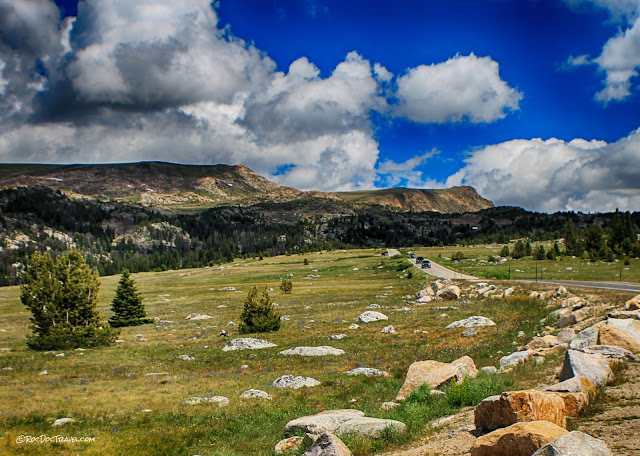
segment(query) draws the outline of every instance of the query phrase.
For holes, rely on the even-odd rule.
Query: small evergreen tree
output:
[[[293,285],[291,281],[285,278],[283,278],[280,285],[280,289],[283,294],[288,294],[292,292]]]
[[[255,286],[249,292],[245,301],[243,311],[240,318],[241,320],[239,327],[240,334],[267,332],[271,332],[278,331],[280,327],[280,314],[275,311],[270,297],[265,286],[261,299],[258,299],[258,292]]]
[[[21,287],[20,301],[32,312],[30,328],[32,332],[27,338],[27,344],[30,348],[38,350],[60,350],[84,347],[93,347],[113,343],[119,332],[108,325],[102,325],[101,316],[96,308],[100,283],[97,271],[92,270],[86,263],[80,251],[73,250],[55,260],[49,255],[36,253],[32,255],[26,277],[26,284]]]
[[[510,256],[510,252],[509,247],[508,245],[504,245],[502,249],[501,248],[500,256],[505,258]]]
[[[540,245],[536,255],[536,259],[539,260],[544,260],[546,257],[546,253],[543,245]]]
[[[151,323],[154,321],[146,318],[146,313],[142,299],[128,270],[124,269],[116,291],[116,295],[112,302],[112,310],[115,314],[109,320],[110,326],[115,327],[134,326]]]
[[[532,256],[533,251],[532,250],[532,246],[530,240],[527,239],[527,241],[525,245],[525,256]]]
[[[515,245],[511,254],[514,259],[518,259],[524,257],[526,254],[526,248],[524,243],[522,240],[518,240]]]

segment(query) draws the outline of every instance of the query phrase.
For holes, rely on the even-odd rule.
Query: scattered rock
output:
[[[230,320],[227,324],[227,326],[233,327],[238,325],[235,322],[231,321]]]
[[[467,328],[462,332],[462,336],[470,338],[471,337],[475,337],[478,335],[476,330],[474,329],[476,328]]]
[[[342,355],[345,353],[344,350],[335,348],[330,346],[326,346],[308,347],[303,346],[299,347],[296,347],[282,351],[278,354],[286,356],[310,356],[314,357],[323,356],[333,356]]]
[[[387,316],[379,312],[373,311],[366,311],[360,315],[358,319],[359,323],[368,323],[377,321],[388,320]]]
[[[136,341],[139,342],[146,342],[147,340],[144,336],[143,334],[137,334],[135,337]]]
[[[607,318],[607,325],[613,326],[623,331],[637,342],[640,343],[640,321],[633,319],[621,319]]]
[[[590,311],[590,307],[584,307],[573,311],[567,315],[566,315],[559,319],[557,324],[558,328],[562,328],[573,325],[581,321],[582,321],[588,317]]]
[[[265,340],[252,338],[237,338],[229,341],[222,349],[222,351],[229,351],[249,349],[249,350],[269,348],[278,346]]]
[[[595,354],[601,355],[610,360],[620,360],[637,361],[637,357],[630,351],[620,347],[621,346],[605,345],[595,345],[597,346],[592,346],[581,349],[584,353]]]
[[[386,334],[395,334],[396,332],[394,326],[390,325],[388,325],[381,330],[381,333]]]
[[[195,359],[195,357],[188,355],[179,355],[178,358],[182,360],[189,361],[194,361]]]
[[[283,375],[275,380],[271,385],[272,387],[284,389],[285,388],[293,389],[297,389],[307,387],[314,387],[320,385],[320,382],[310,377],[287,375]]]
[[[519,331],[517,335],[518,339],[519,338],[525,337],[525,335],[524,331]]]
[[[505,356],[500,359],[500,365],[501,369],[506,369],[512,367],[516,365],[524,362],[532,356],[533,356],[533,352],[529,350],[522,350],[524,351],[519,351],[512,353],[509,355]]]
[[[241,394],[240,398],[245,399],[261,399],[272,400],[272,397],[266,392],[261,390],[255,389],[249,389],[247,390]]]
[[[276,454],[280,454],[289,453],[293,452],[302,446],[304,439],[304,437],[299,436],[295,436],[282,440],[276,444],[274,451]]]
[[[340,435],[351,433],[363,436],[374,437],[379,437],[389,428],[401,431],[407,427],[399,421],[365,417],[363,412],[351,409],[343,410],[332,410],[319,413],[315,415],[307,416],[292,420],[285,426],[285,433],[290,433],[301,432],[313,434],[319,434],[326,431]]]
[[[346,336],[347,338],[346,334],[334,334],[336,335],[331,335],[327,338],[330,340],[340,340],[345,338]]]
[[[356,368],[346,372],[347,375],[362,375],[368,377],[372,377],[381,376],[388,377],[389,373],[385,372],[385,371],[373,368],[359,367],[361,368]]]
[[[13,351],[11,349],[11,348],[6,347],[2,347],[1,349],[0,347],[0,352],[5,352],[5,353]]]
[[[514,293],[515,289],[516,288],[510,287],[506,289],[505,289],[503,293],[503,297],[508,297],[512,294]]]
[[[444,300],[456,300],[460,298],[460,288],[454,285],[450,285],[443,289],[439,290],[436,294],[436,296]]]
[[[61,418],[57,419],[53,422],[52,426],[61,426],[70,423],[76,422],[77,420],[71,418],[65,417],[66,418]]]
[[[396,408],[400,406],[401,404],[397,402],[389,401],[382,403],[381,408],[382,409],[386,411],[388,411]]]
[[[598,335],[599,327],[607,323],[603,321],[595,324],[579,332],[572,340],[570,344],[570,348],[576,350],[589,346],[597,345],[597,339]]]
[[[524,391],[506,392],[499,395],[489,397],[483,400],[475,409],[474,422],[477,429],[489,431],[509,426],[518,422],[536,421],[543,420],[550,422],[562,427],[566,427],[564,408],[564,402],[557,393],[529,390]]]
[[[195,405],[205,403],[214,403],[218,405],[218,407],[223,407],[229,405],[229,399],[223,396],[214,396],[206,395],[199,397],[194,397],[187,399],[183,400],[182,403],[190,405]]]
[[[44,370],[42,371],[37,375],[39,375],[44,376],[49,375],[49,371],[48,370]]]
[[[488,318],[481,316],[472,316],[465,319],[456,321],[453,322],[446,327],[446,329],[461,327],[469,328],[472,327],[495,326],[494,322]]]
[[[359,329],[359,325],[358,325],[354,323],[352,324],[347,328],[352,330]]]
[[[611,369],[606,359],[600,355],[590,354],[570,349],[566,353],[562,369],[559,376],[559,380],[562,381],[575,377],[583,377],[590,381],[595,387],[604,386],[613,376]]]
[[[561,427],[546,421],[534,421],[514,424],[508,427],[499,429],[478,438],[471,450],[470,456],[530,456],[538,449],[567,433],[567,431]]]
[[[205,320],[215,318],[209,315],[197,313],[191,313],[193,314],[189,314],[186,318],[186,320],[191,320],[195,321],[200,320]]]
[[[234,287],[230,286],[226,286],[228,287],[224,287],[217,290],[221,291],[237,291]]]
[[[640,310],[640,295],[638,295],[625,302],[625,310]]]
[[[481,368],[481,371],[486,374],[497,374],[498,372],[497,368],[494,366],[485,366]]]
[[[429,385],[430,389],[435,389],[442,385],[454,380],[460,381],[467,377],[475,377],[478,372],[472,359],[468,355],[449,363],[443,363],[431,360],[414,362],[410,366],[407,372],[405,381],[397,395],[395,400],[400,401],[404,400],[415,390],[424,384]]]
[[[302,456],[352,456],[352,453],[346,445],[335,435],[329,432],[325,432],[318,436],[317,438],[310,448]]]
[[[613,456],[613,454],[604,441],[590,436],[580,431],[572,431],[558,438],[536,451],[532,456]]]
[[[381,306],[377,304],[371,304],[367,306],[367,308],[372,309],[377,309],[381,308]]]
[[[218,335],[220,336],[218,337],[228,337],[229,334],[228,333],[226,330],[221,330]]]
[[[584,299],[580,297],[575,296],[563,300],[560,305],[564,308],[575,308],[584,305]]]

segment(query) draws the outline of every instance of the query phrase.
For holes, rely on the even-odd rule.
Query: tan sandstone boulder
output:
[[[443,363],[431,360],[414,362],[409,367],[405,381],[396,397],[395,401],[401,401],[407,398],[410,394],[421,386],[425,384],[429,385],[430,389],[435,389],[442,385],[454,380],[460,381],[467,377],[475,377],[478,372],[474,362],[470,357],[465,356],[450,363]]]
[[[627,350],[633,353],[640,353],[640,343],[628,334],[616,327],[611,325],[604,325],[599,328],[597,344],[600,345],[608,345],[617,346]]]
[[[640,310],[640,295],[638,295],[633,298],[625,302],[625,310]]]
[[[566,427],[565,412],[565,403],[562,397],[556,393],[532,390],[506,392],[498,396],[492,396],[483,400],[476,408],[474,420],[476,428],[486,431],[490,431],[509,426],[516,423],[545,420],[562,427]]]
[[[335,435],[329,432],[324,432],[318,437],[310,448],[302,456],[352,456],[352,453],[346,445]]]
[[[517,423],[505,428],[502,428],[480,437],[476,441],[470,453],[471,456],[531,456],[535,451],[567,433],[567,431],[561,427],[547,421],[534,421],[528,422]]]

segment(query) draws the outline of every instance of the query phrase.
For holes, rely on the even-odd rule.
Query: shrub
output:
[[[461,260],[465,259],[465,256],[463,252],[459,251],[456,251],[452,256],[452,260]]]
[[[273,305],[266,288],[264,290],[260,299],[258,299],[258,292],[256,287],[253,287],[248,293],[240,319],[239,330],[240,334],[268,332],[278,331],[280,327],[280,314],[275,312]]]
[[[403,271],[411,267],[413,265],[407,261],[405,261],[403,260],[396,265],[396,271],[402,272]]]
[[[290,279],[283,278],[280,285],[280,289],[283,294],[288,294],[292,292],[292,289],[293,285]]]
[[[489,270],[484,273],[484,277],[491,279],[504,280],[508,280],[512,278],[510,273],[508,271],[493,269],[495,270]]]
[[[459,407],[475,405],[487,397],[501,393],[509,387],[513,385],[513,381],[494,374],[488,375],[479,374],[476,378],[466,378],[461,382],[452,382],[445,390],[447,401],[450,405]]]
[[[113,343],[119,332],[107,324],[102,325],[101,316],[96,308],[100,283],[97,271],[92,270],[86,263],[80,251],[73,250],[55,260],[49,255],[35,253],[31,258],[26,277],[26,284],[21,287],[20,301],[32,312],[30,328],[32,332],[27,338],[27,344],[31,349],[42,350],[70,349],[84,347],[93,347]]]
[[[142,299],[128,270],[124,269],[116,291],[116,295],[112,302],[112,310],[115,314],[109,320],[110,326],[115,327],[134,326],[151,323],[154,321],[146,318],[146,313]]]

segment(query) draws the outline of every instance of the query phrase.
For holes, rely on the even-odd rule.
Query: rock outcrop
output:
[[[467,377],[475,377],[478,371],[472,359],[468,355],[449,363],[443,363],[431,360],[414,362],[408,369],[405,381],[397,395],[395,400],[400,401],[404,400],[414,391],[424,384],[428,385],[432,389],[436,389],[442,385],[454,380],[460,381]]]

